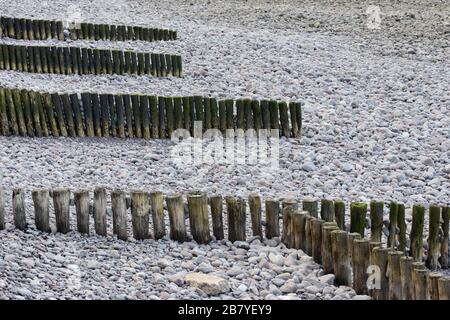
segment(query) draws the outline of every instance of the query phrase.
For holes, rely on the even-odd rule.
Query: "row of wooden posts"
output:
[[[449,267],[449,230],[450,208],[431,205],[429,211],[428,253],[425,261],[423,255],[423,229],[425,209],[422,205],[414,205],[412,211],[412,226],[410,235],[410,247],[407,251],[407,241],[405,211],[405,205],[393,202],[389,203],[389,235],[385,243],[382,238],[384,202],[370,202],[371,233],[369,238],[365,233],[367,211],[368,205],[364,203],[350,203],[350,229],[345,231],[345,204],[341,201],[334,201],[323,199],[321,203],[321,214],[319,218],[317,201],[303,202],[303,210],[299,210],[295,200],[283,210],[283,241],[287,247],[303,250],[322,266],[325,274],[334,273],[336,285],[352,286],[357,294],[368,294],[377,300],[450,300],[450,277],[434,271],[440,266],[445,269]],[[439,238],[440,229],[443,234],[441,242]]]
[[[176,30],[163,29],[159,28],[151,28],[139,26],[113,25],[107,24],[96,24],[83,22],[79,23],[74,22],[70,22],[67,28],[68,36],[71,40],[83,39],[88,40],[99,40],[120,41],[139,40],[143,41],[176,40],[177,36]],[[52,39],[65,40],[65,29],[63,21],[35,19],[17,18],[1,16],[0,19],[0,37],[6,37],[23,40],[43,40]]]
[[[77,47],[43,46],[9,45],[4,44],[0,46],[0,69],[24,72],[62,74],[76,74],[80,75],[87,74],[115,74],[122,75],[126,74],[145,75],[151,75],[161,77],[170,75],[180,77],[182,72],[182,59],[180,55],[162,54],[143,52]]]
[[[439,260],[443,268],[449,268],[448,255],[450,208],[431,205],[429,212],[429,248],[428,257],[425,265],[422,254],[424,207],[418,204],[413,207],[413,215],[410,252],[400,242],[403,231],[396,232],[399,222],[404,222],[404,205],[391,202],[389,206],[390,216],[390,228],[393,232],[386,243],[382,243],[383,202],[374,201],[370,203],[371,237],[366,239],[365,229],[367,210],[367,203],[350,203],[350,231],[345,231],[345,202],[322,199],[319,219],[318,200],[303,199],[301,210],[298,201],[289,199],[280,200],[269,198],[265,201],[265,237],[271,238],[280,236],[280,217],[282,221],[281,241],[289,248],[301,249],[322,266],[325,273],[335,273],[335,285],[353,286],[357,294],[370,294],[374,299],[381,300],[390,299],[415,300],[450,300],[450,277],[431,271],[427,268],[435,269]],[[247,202],[241,197],[208,196],[200,191],[187,194],[187,205],[182,194],[173,194],[165,196],[160,192],[132,191],[129,198],[124,191],[116,190],[110,193],[114,234],[121,240],[128,240],[128,208],[131,207],[131,216],[133,237],[138,240],[153,238],[160,239],[166,235],[164,199],[169,217],[170,239],[182,242],[189,240],[185,220],[187,215],[192,237],[198,244],[205,244],[211,241],[210,218],[214,237],[219,240],[225,238],[223,214],[223,204],[225,199],[228,227],[228,240],[233,241],[246,241]],[[40,189],[32,191],[36,228],[44,232],[50,232],[49,201],[52,196],[57,232],[64,233],[71,231],[70,213],[71,195],[70,189],[57,189],[51,190]],[[92,210],[96,235],[107,236],[107,191],[103,188],[95,188]],[[89,234],[91,205],[89,191],[83,190],[74,193],[77,229],[80,233]],[[21,189],[14,189],[12,199],[13,218],[15,227],[21,230],[27,230],[27,220],[25,210],[25,192]],[[262,201],[260,195],[250,194],[248,200],[253,236],[263,237]],[[5,228],[5,193],[0,187],[0,230]],[[369,271],[372,266],[375,287],[368,286]],[[444,236],[441,244],[436,234],[441,226]],[[150,216],[153,222],[153,237],[149,229]]]
[[[300,134],[302,122],[301,103],[295,101],[290,103],[264,100],[263,101],[246,99],[216,101],[216,99],[198,96],[184,97],[162,97],[143,95],[120,95],[89,93],[90,92],[69,94],[47,93],[16,89],[0,88],[0,134],[4,136],[15,135],[35,137],[50,136],[90,137],[149,138],[170,138],[175,129],[188,129],[193,135],[194,121],[202,121],[203,131],[210,129],[218,129],[224,132],[228,129],[256,129],[279,129],[282,136],[296,137]]]

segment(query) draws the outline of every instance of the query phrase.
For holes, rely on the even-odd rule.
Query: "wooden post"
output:
[[[311,256],[312,254],[312,240],[311,223],[312,219],[317,219],[308,215],[306,215],[305,218],[305,231],[304,236],[305,234],[304,241],[304,251],[307,255]]]
[[[428,275],[428,289],[430,300],[439,300],[439,288],[438,283],[439,279],[443,276],[442,273],[436,272],[430,272]]]
[[[8,108],[8,115],[10,120],[10,124],[13,135],[19,135],[19,131],[16,114],[15,105],[12,95],[12,91],[9,89],[5,89],[5,93],[6,101]]]
[[[205,193],[192,193],[188,195],[188,205],[189,213],[190,229],[193,237],[196,242],[200,244],[205,244],[210,242],[210,234],[208,214],[208,202],[207,197]]]
[[[262,238],[263,234],[262,233],[261,210],[261,199],[258,195],[254,194],[250,194],[248,198],[249,208],[250,208],[251,220],[252,224],[253,236],[259,236]]]
[[[211,112],[211,127],[214,129],[220,129],[219,124],[218,106],[217,101],[215,98],[210,98]]]
[[[171,97],[166,97],[164,98],[165,102],[165,110],[167,121],[167,127],[166,125],[167,133],[167,137],[170,139],[172,135],[172,133],[174,129],[174,119],[173,102],[173,98]]]
[[[443,234],[441,246],[441,256],[440,263],[442,268],[445,269],[449,268],[450,264],[449,263],[449,231],[450,211],[450,207],[443,207],[442,210],[442,226]]]
[[[83,111],[85,120],[86,134],[89,137],[94,137],[94,130],[93,113],[91,95],[90,93],[83,93],[81,94],[83,106]]]
[[[159,131],[159,137],[161,138],[165,138],[166,136],[166,121],[165,102],[165,98],[163,97],[158,97],[158,111]]]
[[[384,203],[380,201],[371,201],[370,203],[370,207],[371,229],[371,241],[374,242],[381,242],[382,238],[383,216],[383,211]]]
[[[428,276],[429,272],[426,268],[424,264],[425,263],[418,262],[414,262],[413,265],[413,280],[415,291],[415,300],[429,300],[428,285]]]
[[[333,270],[336,277],[335,282],[337,286],[343,285],[350,286],[351,284],[351,269],[350,262],[348,254],[348,243],[347,232],[340,230],[335,230],[331,232],[332,254],[333,266]]]
[[[78,98],[78,94],[75,93],[70,95],[70,99],[74,116],[74,121],[76,129],[77,135],[79,137],[83,137],[85,136],[83,123],[83,119],[81,110],[80,106],[80,102]]]
[[[34,205],[35,219],[35,223],[37,230],[45,232],[50,232],[49,217],[49,194],[48,190],[40,189],[42,190],[34,190],[32,193],[32,197]]]
[[[387,270],[389,285],[389,295],[388,293],[389,300],[402,300],[402,287],[401,282],[400,263],[400,259],[403,255],[403,252],[399,251],[390,251],[388,254],[388,265]]]
[[[414,205],[412,212],[412,223],[410,237],[410,250],[411,250],[410,254],[414,259],[414,261],[421,262],[423,257],[423,229],[425,208],[421,205]]]
[[[312,218],[310,222],[311,230],[312,256],[315,262],[319,264],[323,263],[322,262],[322,250],[321,252],[322,244],[322,231],[323,225],[325,222],[324,220],[315,218]],[[304,236],[303,238],[304,230],[300,230],[300,241],[304,241]],[[302,225],[301,221],[299,225]]]
[[[4,88],[0,88],[0,131],[3,136],[8,136],[10,133],[8,117],[7,112],[7,104],[6,99],[5,92]],[[1,56],[1,51],[0,54]]]
[[[158,103],[157,99],[159,99],[155,96],[150,96],[149,98],[151,126],[151,137],[154,138],[159,138],[159,124],[158,107]]]
[[[228,237],[231,242],[238,241],[246,241],[246,233],[245,235],[246,227],[246,205],[244,200],[240,198],[235,198],[227,196],[225,198],[227,210],[228,220]]]
[[[32,114],[31,107],[31,103],[29,93],[29,91],[25,90],[21,90],[22,101],[24,105],[24,113],[28,136],[33,137],[35,136],[35,131]]]
[[[27,229],[26,215],[25,210],[25,194],[23,190],[21,189],[14,189],[13,192],[12,200],[13,212],[14,224],[17,229],[24,231]]]
[[[285,102],[281,102],[279,103],[280,119],[282,131],[282,135],[288,138],[290,137],[289,122],[289,120],[287,108],[287,103]]]
[[[0,185],[0,230],[4,230],[5,228],[5,200],[4,191],[2,187]]]
[[[144,95],[140,95],[140,105],[142,124],[142,134],[144,139],[149,139],[151,138],[150,127],[150,116],[149,103],[148,96]]]
[[[341,200],[336,200],[334,203],[334,214],[336,222],[338,226],[341,230],[345,230],[345,203]]]
[[[131,209],[133,232],[134,238],[137,240],[144,240],[149,238],[149,208],[148,193],[141,191],[131,191]]]
[[[174,194],[166,197],[166,202],[168,210],[169,215],[170,227],[170,238],[179,242],[183,242],[187,240],[186,226],[185,224],[184,209],[183,197],[179,194]]]
[[[56,225],[57,231],[64,234],[70,232],[70,193],[69,189],[54,189],[53,192],[53,199],[56,221]]]
[[[332,200],[322,199],[321,202],[321,218],[326,221],[329,222],[335,221],[334,220],[334,204]]]
[[[187,131],[191,132],[191,108],[191,101],[190,97],[184,97],[182,98],[183,110],[184,123],[184,127]]]
[[[398,224],[397,225],[398,213],[398,204],[395,202],[391,202],[389,208],[389,234],[388,239],[387,246],[393,249],[396,247],[396,232]]]
[[[270,239],[274,237],[279,237],[280,235],[279,219],[280,217],[280,208],[279,201],[274,199],[268,199],[265,201],[266,215],[266,227],[265,225],[266,232],[266,236],[269,240]]]
[[[291,125],[291,136],[294,137],[298,137],[298,132],[299,132],[298,128],[297,117],[297,103],[295,102],[290,102],[289,105],[289,110]]]
[[[399,242],[398,250],[404,252],[406,251],[406,240],[407,242],[406,235],[406,228],[407,228],[406,224],[405,209],[405,205],[403,204],[398,204],[398,213],[397,218],[399,230],[398,240]]]
[[[126,124],[126,133],[128,138],[132,138],[134,137],[133,128],[133,115],[130,95],[126,94],[127,95],[123,95],[123,102],[125,110]]]
[[[225,132],[227,128],[226,113],[226,105],[224,100],[222,100],[218,102],[219,108],[219,126],[222,133],[226,133]]]
[[[93,124],[95,136],[100,137],[102,136],[101,115],[101,106],[104,102],[104,98],[102,99],[102,103],[100,103],[99,96],[99,95],[95,93],[91,93],[92,108],[93,114],[92,112],[93,120]]]
[[[66,137],[67,137],[67,132],[66,125],[64,120],[64,116],[62,107],[61,98],[59,94],[54,92],[51,96],[55,111],[59,130],[61,136]]]
[[[355,239],[353,243],[352,261],[353,279],[353,287],[357,295],[368,295],[367,280],[368,280],[367,269],[369,266],[369,254],[370,256],[369,247],[369,240],[363,239]]]
[[[373,249],[377,247],[383,247],[383,243],[381,242],[372,242],[372,240],[369,244],[370,258],[370,265],[375,264],[375,261],[373,253]]]
[[[117,235],[118,239],[123,240],[128,240],[127,213],[126,197],[125,192],[120,190],[116,190],[111,193],[111,202],[113,218],[113,234]]]
[[[162,192],[155,191],[150,193],[151,206],[152,217],[154,230],[154,236],[155,240],[163,238],[166,234],[164,217],[164,213],[163,200],[164,200]]]
[[[79,233],[85,234],[89,235],[89,192],[86,190],[83,190],[74,192],[74,201],[76,210],[77,224],[77,229]]]
[[[226,128],[229,129],[233,129],[235,128],[234,119],[234,101],[230,99],[227,99],[226,101],[225,99],[226,118]]]
[[[203,126],[205,131],[211,128],[211,117],[212,119],[211,112],[211,108],[210,99],[206,97],[204,99],[204,117]],[[176,127],[176,119],[175,121],[175,129]]]
[[[429,212],[428,246],[427,267],[431,270],[435,270],[440,266],[438,261],[440,253],[440,248],[439,235],[441,214],[440,213],[440,206],[430,205]]]
[[[292,231],[288,230],[291,226],[291,220],[290,222],[291,215],[290,211],[289,213],[285,218],[285,213],[284,208],[296,205],[297,202],[293,199],[284,199],[281,204],[283,220],[282,231],[281,237],[281,241],[286,244],[287,243],[288,243],[290,239],[286,236]]]
[[[294,210],[293,206],[282,206],[283,227],[282,234],[282,241],[286,246],[288,248],[294,248],[293,243],[294,242],[293,225],[292,221],[293,219],[293,214]]]
[[[352,261],[353,250],[354,240],[359,239],[361,239],[361,235],[358,233],[353,232],[348,234],[348,253],[350,261]]]
[[[313,199],[305,198],[302,202],[302,208],[303,210],[308,212],[312,217],[314,217],[318,218],[318,201]]]
[[[450,300],[450,276],[444,276],[440,278],[439,277],[438,283],[439,299],[442,300]]]
[[[387,300],[389,291],[389,283],[386,274],[387,274],[388,252],[392,249],[388,248],[376,247],[373,250],[373,261],[371,264],[375,265],[379,268],[379,272],[380,288],[372,289],[372,293],[375,300]]]
[[[350,232],[356,232],[360,233],[362,238],[364,238],[365,232],[366,217],[367,211],[367,203],[357,202],[355,203],[351,203],[350,212]]]
[[[174,130],[183,128],[183,117],[182,102],[182,98],[180,97],[174,97],[173,99],[174,107],[173,112],[174,110]]]
[[[93,205],[94,217],[94,221],[96,234],[103,236],[107,235],[106,209],[106,190],[103,188],[95,188],[94,193],[94,201]]]
[[[222,196],[218,195],[215,195],[210,197],[211,215],[212,219],[213,233],[216,240],[220,240],[224,239],[223,218],[223,201]]]
[[[402,293],[402,300],[413,300],[415,296],[414,287],[414,285],[412,281],[412,271],[413,258],[408,256],[404,256],[400,258],[400,270]]]
[[[324,224],[322,230],[322,242],[321,246],[322,258],[322,265],[324,274],[334,273],[333,272],[333,263],[332,248],[332,244],[331,233],[336,230],[340,229],[336,226],[328,225]]]
[[[76,136],[74,117],[72,108],[69,95],[68,94],[64,94],[60,96],[59,94],[56,95],[59,95],[52,100],[60,100],[60,105],[62,101],[62,105],[64,110],[65,117],[67,124],[67,132],[69,136],[74,137]],[[83,101],[83,105],[85,104]]]

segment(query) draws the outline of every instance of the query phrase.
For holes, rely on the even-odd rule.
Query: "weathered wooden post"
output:
[[[333,263],[332,248],[332,244],[331,233],[336,230],[340,230],[337,226],[333,225],[327,225],[325,222],[322,229],[322,244],[321,248],[322,256],[322,264],[323,270],[325,274],[332,273],[333,273]]]
[[[439,288],[438,283],[439,279],[443,276],[442,273],[436,272],[430,272],[428,275],[428,289],[430,300],[439,300]]]
[[[370,256],[369,247],[369,240],[363,239],[354,239],[353,246],[352,259],[353,281],[353,287],[355,291],[358,295],[367,295],[368,293],[367,282],[368,278],[367,269],[369,266],[369,254]]]
[[[274,237],[279,237],[280,233],[279,222],[280,212],[280,208],[279,201],[274,199],[268,199],[265,201],[266,215],[266,236],[269,240],[270,239]]]
[[[113,218],[113,234],[117,235],[118,239],[123,240],[128,240],[127,213],[126,196],[124,191],[118,190],[114,190],[116,191],[111,192],[111,202]]]
[[[359,239],[361,239],[361,235],[359,233],[355,232],[348,234],[348,252],[350,261],[352,261],[353,249],[354,240]]]
[[[245,201],[241,198],[236,198],[229,196],[225,197],[228,219],[228,237],[231,242],[238,241],[246,241],[246,233],[245,235],[246,227],[246,205]]]
[[[414,262],[413,265],[413,279],[415,295],[415,300],[428,300],[429,298],[428,287],[428,276],[429,272],[426,268],[424,263],[420,262]]]
[[[335,220],[338,226],[341,230],[345,230],[345,203],[341,200],[337,200],[335,201],[334,202],[334,212]]]
[[[180,242],[183,242],[187,240],[186,225],[185,226],[184,208],[183,197],[179,194],[174,194],[172,195],[166,196],[166,202],[168,210],[169,215],[170,227],[170,237],[172,240],[176,240]]]
[[[441,256],[440,263],[442,268],[445,269],[449,268],[450,264],[449,263],[449,231],[450,211],[450,207],[443,207],[442,210],[442,225],[441,225],[443,233],[442,241],[441,246]]]
[[[74,192],[74,201],[76,210],[77,224],[77,229],[79,233],[85,234],[89,235],[89,192],[86,190],[82,190]]]
[[[389,284],[389,295],[388,293],[389,300],[401,300],[402,296],[401,276],[400,269],[400,259],[403,255],[403,252],[399,251],[390,251],[388,254],[388,267],[387,271]]]
[[[131,211],[133,231],[133,235],[136,240],[144,240],[149,238],[149,208],[148,193],[141,191],[131,191]]]
[[[362,202],[357,202],[355,203],[351,203],[350,212],[350,232],[356,232],[360,233],[362,238],[364,238],[365,232],[366,217],[367,211],[367,204]]]
[[[163,203],[164,199],[162,192],[156,191],[150,193],[151,208],[153,224],[154,228],[154,238],[159,239],[163,238],[166,234],[164,216],[164,207]]]
[[[312,256],[315,262],[319,264],[321,264],[322,260],[322,254],[321,250],[322,244],[322,228],[325,221],[321,219],[313,218],[310,222],[311,228],[312,250]],[[305,231],[300,229],[302,224],[300,221],[299,234],[300,232],[300,242],[304,240],[303,239],[302,233]]]
[[[106,209],[106,190],[103,188],[95,188],[94,193],[94,201],[93,205],[94,215],[94,221],[96,234],[104,236],[108,235],[107,234]]]
[[[391,202],[389,208],[389,234],[387,244],[387,246],[393,249],[396,247],[396,237],[397,231],[396,233],[397,228],[398,210],[398,204],[395,202]]]
[[[35,219],[35,224],[37,229],[44,232],[50,232],[49,217],[49,191],[44,189],[34,190],[32,193],[32,197],[34,205]]]
[[[261,199],[259,195],[253,194],[248,195],[248,200],[251,218],[252,226],[253,236],[258,236],[262,238],[263,235],[262,232],[261,201]]]
[[[294,240],[293,219],[293,215],[295,210],[293,206],[291,205],[287,205],[285,206],[281,206],[283,207],[282,212],[283,219],[282,238],[282,242],[285,244],[287,248],[294,248]]]
[[[406,256],[404,256],[400,258],[400,269],[402,293],[402,300],[413,300],[415,296],[414,285],[412,281],[412,275],[413,265],[412,267],[413,261],[414,261],[412,257]]]
[[[57,231],[64,234],[70,232],[70,189],[54,189],[53,192],[53,199],[56,221],[56,225]]]
[[[326,221],[329,222],[335,221],[334,220],[334,204],[332,200],[324,199],[322,199],[321,202],[321,218]]]
[[[380,287],[372,289],[372,293],[375,300],[387,300],[389,292],[389,284],[386,274],[387,276],[388,252],[392,249],[388,248],[376,247],[373,250],[373,262],[371,263],[379,268],[379,281]]]
[[[416,262],[421,262],[423,257],[423,229],[425,208],[421,205],[414,205],[412,212],[412,224],[410,236],[410,248],[411,252],[410,254]]]
[[[444,276],[438,279],[438,285],[439,299],[442,300],[450,300],[450,276]]]
[[[405,205],[403,204],[398,204],[398,213],[397,217],[398,223],[399,233],[398,238],[399,244],[397,249],[400,251],[405,252],[406,250],[406,240],[407,242],[406,235],[406,230],[407,226],[406,226]]]
[[[192,193],[188,195],[188,203],[189,215],[190,227],[192,235],[195,241],[200,244],[206,244],[211,240],[210,235],[209,223],[208,214],[208,202],[207,197],[205,193]]]
[[[348,243],[347,232],[342,230],[335,230],[331,232],[332,254],[333,265],[333,269],[335,276],[335,282],[338,286],[342,285],[351,286],[351,269],[350,262],[348,254]]]
[[[21,189],[13,189],[12,204],[13,208],[13,212],[14,224],[16,228],[23,231],[27,229],[26,215],[25,210],[25,194],[23,190]]]
[[[5,228],[5,200],[3,188],[0,185],[0,230],[4,230]]]
[[[305,198],[302,202],[302,206],[303,210],[309,212],[309,214],[313,217],[319,218],[318,217],[318,201],[313,199]]]
[[[304,250],[307,255],[311,256],[312,254],[312,242],[311,223],[312,219],[317,219],[308,215],[306,215],[305,218],[305,239],[304,237],[305,243]]]
[[[381,201],[371,201],[370,204],[370,208],[371,230],[371,241],[374,242],[381,242],[382,238],[383,216],[383,211],[384,203]]]
[[[213,233],[216,240],[220,240],[224,239],[223,216],[223,200],[222,196],[218,195],[215,195],[210,197],[210,201],[211,213],[212,221]]]
[[[440,210],[440,206],[430,205],[429,212],[429,226],[428,233],[429,231],[428,243],[427,267],[431,270],[436,270],[439,265],[438,258],[439,260],[440,250],[439,234],[441,217]]]

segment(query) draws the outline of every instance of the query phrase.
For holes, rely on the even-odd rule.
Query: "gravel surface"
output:
[[[195,189],[215,193],[246,196],[251,191],[266,196],[293,197],[300,199],[305,196],[341,198],[347,201],[394,200],[408,204],[407,219],[412,203],[450,205],[450,120],[449,9],[447,1],[378,1],[381,14],[380,29],[368,29],[367,8],[374,3],[367,1],[283,1],[275,4],[271,1],[127,1],[125,11],[121,1],[94,1],[88,10],[89,1],[43,1],[29,0],[16,3],[0,0],[0,13],[17,16],[63,19],[77,11],[77,3],[85,19],[101,22],[127,23],[177,29],[180,40],[167,42],[110,42],[75,41],[71,45],[107,47],[182,54],[185,74],[181,79],[132,76],[76,76],[33,74],[0,71],[0,85],[47,91],[75,92],[86,91],[175,95],[199,94],[221,98],[267,98],[304,101],[304,131],[301,140],[280,140],[280,168],[269,168],[265,165],[191,165],[177,166],[171,154],[174,143],[167,141],[149,141],[106,139],[39,139],[0,137],[0,179],[9,200],[12,187],[35,188],[69,187],[73,190],[103,185],[109,188],[160,190],[165,193]],[[355,292],[327,285],[323,288],[315,283],[321,269],[302,255],[282,248],[275,250],[298,264],[285,271],[264,263],[269,257],[253,262],[261,268],[249,268],[252,255],[258,256],[274,247],[252,243],[249,249],[233,249],[233,245],[216,243],[202,247],[206,255],[183,256],[183,250],[192,254],[191,244],[178,245],[168,241],[135,243],[92,237],[88,239],[77,234],[44,236],[31,230],[27,233],[12,230],[8,215],[8,230],[2,232],[0,271],[0,298],[71,298],[203,298],[203,294],[182,282],[170,281],[169,275],[196,269],[203,263],[212,265],[215,272],[227,272],[233,265],[245,275],[230,276],[231,292],[219,297],[252,298],[294,297],[306,299],[351,298]],[[62,279],[75,269],[82,273],[81,289],[70,291]],[[290,294],[281,290],[285,283],[273,279],[289,272]],[[213,266],[218,257],[230,263]],[[169,264],[163,269],[157,262],[165,258]],[[40,44],[62,44],[49,39]],[[0,43],[25,42],[1,39]],[[183,267],[184,263],[192,263],[194,267]],[[209,250],[214,246],[223,250]]]

